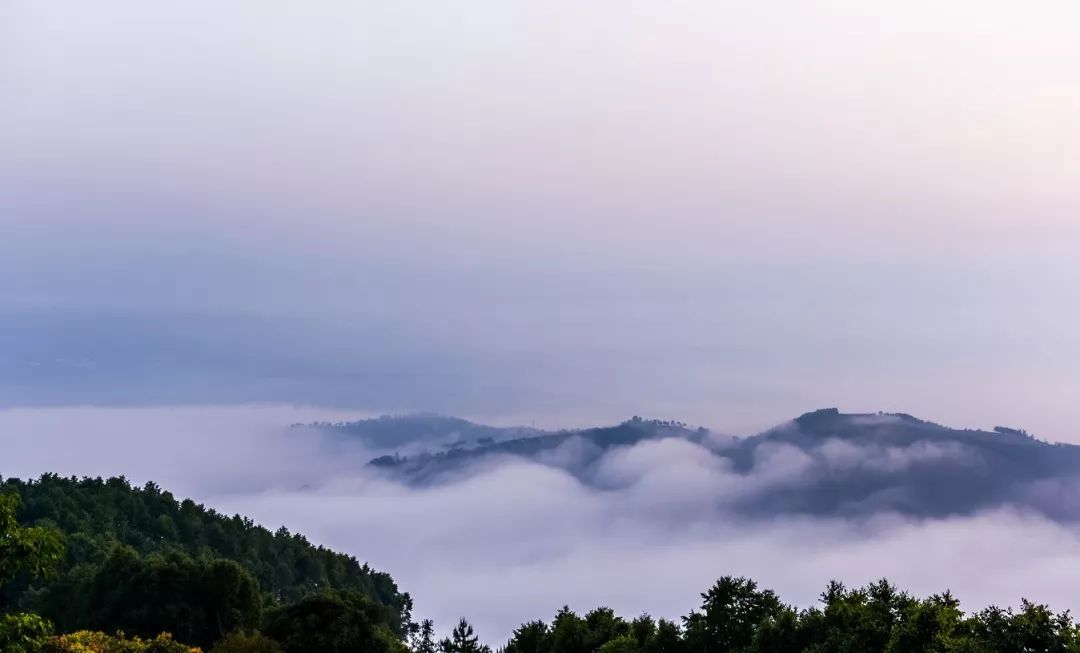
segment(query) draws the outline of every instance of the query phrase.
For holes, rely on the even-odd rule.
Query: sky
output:
[[[888,7],[847,0],[812,2],[472,2],[438,5],[414,2],[191,2],[169,7],[131,1],[41,3],[1,0],[0,25],[0,405],[136,405],[291,402],[376,411],[421,409],[545,425],[596,423],[642,413],[748,434],[818,406],[904,411],[962,427],[1012,423],[1054,440],[1076,440],[1080,274],[1072,250],[1080,234],[1080,195],[1073,174],[1080,157],[1075,3],[911,2]]]

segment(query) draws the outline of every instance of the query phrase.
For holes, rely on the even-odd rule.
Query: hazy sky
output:
[[[639,412],[748,432],[822,405],[906,411],[960,426],[1015,424],[1050,438],[1079,440],[1080,270],[1074,251],[1080,240],[1080,43],[1075,2],[856,2],[254,2],[0,2],[0,404],[126,404],[297,401],[363,409],[422,409],[552,423],[606,420]]]

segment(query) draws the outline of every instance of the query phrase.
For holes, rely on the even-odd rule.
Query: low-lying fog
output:
[[[630,617],[643,612],[677,618],[698,604],[698,594],[722,574],[748,575],[800,606],[811,605],[830,578],[860,585],[883,576],[920,595],[951,588],[969,611],[991,604],[1018,604],[1022,595],[1060,609],[1080,607],[1074,590],[1080,580],[1080,532],[1073,526],[1005,507],[961,518],[911,520],[884,513],[853,519],[798,517],[744,517],[724,509],[728,499],[790,481],[801,469],[778,458],[755,466],[748,476],[734,476],[701,446],[682,440],[655,440],[609,451],[599,465],[612,481],[602,490],[587,487],[562,469],[513,458],[497,458],[443,483],[421,488],[408,487],[364,465],[381,451],[323,438],[316,431],[287,428],[290,423],[358,418],[364,415],[322,409],[273,406],[159,408],[45,408],[0,410],[0,475],[30,478],[50,471],[63,475],[124,475],[137,484],[152,480],[181,498],[189,496],[227,514],[242,513],[273,529],[282,524],[316,542],[354,555],[389,573],[414,597],[417,617],[431,617],[444,630],[459,616],[468,616],[484,641],[499,643],[522,621],[551,617],[564,603],[579,611],[605,604]],[[1080,498],[1065,488],[1061,501]]]

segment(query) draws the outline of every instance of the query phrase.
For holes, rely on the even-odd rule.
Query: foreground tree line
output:
[[[376,571],[352,557],[309,543],[303,535],[291,533],[284,527],[272,532],[239,515],[225,516],[187,499],[180,501],[153,483],[134,488],[125,479],[63,478],[49,474],[31,482],[12,478],[0,481],[0,492],[19,496],[18,520],[23,524],[48,526],[62,533],[66,550],[48,583],[31,583],[24,576],[3,587],[0,601],[48,616],[67,630],[93,622],[93,611],[112,604],[112,597],[100,595],[115,585],[110,575],[132,580],[157,574],[185,580],[188,591],[199,591],[186,582],[200,579],[212,585],[216,576],[230,576],[249,592],[252,578],[266,604],[282,604],[296,601],[315,591],[330,588],[364,595],[386,611],[387,625],[400,636],[411,621],[412,598],[400,591],[390,575]]]
[[[784,604],[774,592],[759,588],[755,582],[745,578],[723,577],[704,593],[700,608],[675,622],[643,615],[628,621],[607,608],[598,608],[581,617],[564,607],[550,623],[535,621],[520,626],[504,649],[506,653],[917,653],[927,652],[990,653],[1080,652],[1080,630],[1067,613],[1054,614],[1045,606],[1023,601],[1020,611],[991,607],[967,616],[948,592],[923,599],[914,598],[884,580],[852,590],[837,582],[830,583],[820,598],[822,605],[803,610]]]
[[[282,529],[272,532],[238,516],[226,517],[189,500],[179,501],[152,483],[137,489],[123,479],[74,479],[47,475],[34,481],[7,479],[0,482],[0,653],[31,651],[126,653],[207,650],[228,651],[306,651],[367,650],[406,653],[405,639],[412,625],[410,595],[400,592],[390,576],[360,564],[355,558],[312,545],[301,535]]]
[[[398,592],[391,578],[285,532],[272,534],[238,518],[226,518],[188,502],[178,503],[154,485],[135,489],[121,479],[102,480],[45,478],[29,484],[10,480],[0,485],[0,653],[471,653],[491,653],[464,618],[440,640],[431,620],[413,623],[409,596]],[[967,615],[949,593],[916,599],[883,580],[855,590],[834,582],[827,586],[817,607],[800,609],[784,604],[776,594],[745,578],[723,577],[703,594],[700,608],[676,621],[640,616],[627,619],[604,607],[580,615],[564,607],[551,620],[523,623],[498,651],[505,653],[1080,653],[1080,629],[1070,616],[1024,600],[1017,611],[992,607]]]

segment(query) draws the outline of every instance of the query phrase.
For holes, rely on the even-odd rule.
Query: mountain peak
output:
[[[825,420],[829,420],[841,417],[839,409],[835,407],[824,408],[804,413],[793,420],[800,425],[809,424],[813,424]]]

